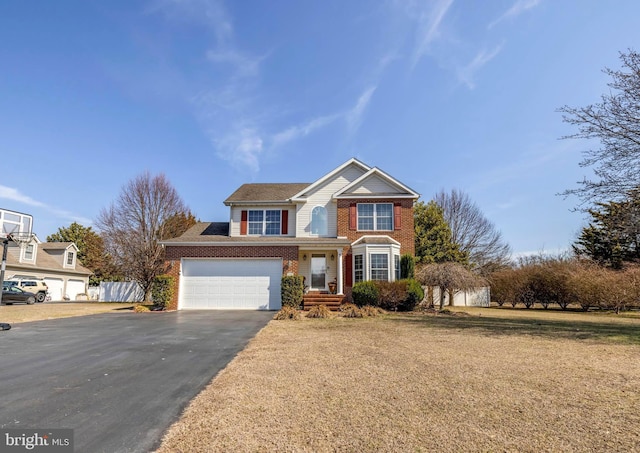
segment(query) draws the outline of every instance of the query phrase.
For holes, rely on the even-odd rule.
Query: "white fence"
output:
[[[141,302],[144,298],[144,293],[139,285],[135,282],[101,282],[99,288],[99,301],[124,302]]]
[[[453,306],[465,306],[486,307],[490,307],[490,287],[481,287],[466,291],[456,291],[453,298]],[[440,303],[440,291],[438,287],[433,287],[433,305],[437,307]],[[450,305],[449,294],[446,292],[444,306]],[[428,303],[428,295],[426,295],[426,300]]]

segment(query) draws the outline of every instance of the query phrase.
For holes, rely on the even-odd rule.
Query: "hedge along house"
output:
[[[392,281],[399,278],[401,254],[414,254],[414,229],[413,206],[420,195],[378,168],[371,167],[355,159],[351,159],[313,183],[244,184],[223,202],[230,208],[230,222],[200,222],[179,237],[164,241],[168,273],[174,277],[174,296],[170,309],[259,309],[276,310],[281,308],[280,285],[282,275],[303,275],[307,294],[334,294],[350,300],[352,284],[366,280],[381,280]]]

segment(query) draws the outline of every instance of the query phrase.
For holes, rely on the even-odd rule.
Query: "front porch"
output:
[[[310,247],[300,248],[298,260],[298,274],[304,276],[305,286],[305,294],[310,294],[312,293],[330,295],[344,295],[344,285],[343,278],[344,272],[343,265],[343,247],[335,248],[329,248],[325,247],[321,248]]]

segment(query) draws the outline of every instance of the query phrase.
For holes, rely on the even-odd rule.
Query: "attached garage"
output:
[[[79,293],[80,294],[85,294],[86,292],[84,281],[80,280],[72,279],[68,279],[66,286],[66,295],[72,300],[76,300]]]
[[[179,309],[238,309],[261,310],[279,310],[281,306],[281,297],[282,259],[181,259],[181,269],[179,305]]]
[[[44,277],[44,280],[48,287],[48,291],[52,301],[59,301],[63,300],[64,280],[60,278]]]

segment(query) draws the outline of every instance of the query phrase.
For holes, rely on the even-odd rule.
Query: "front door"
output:
[[[318,290],[326,290],[326,256],[323,254],[313,254],[311,258],[311,289]]]

